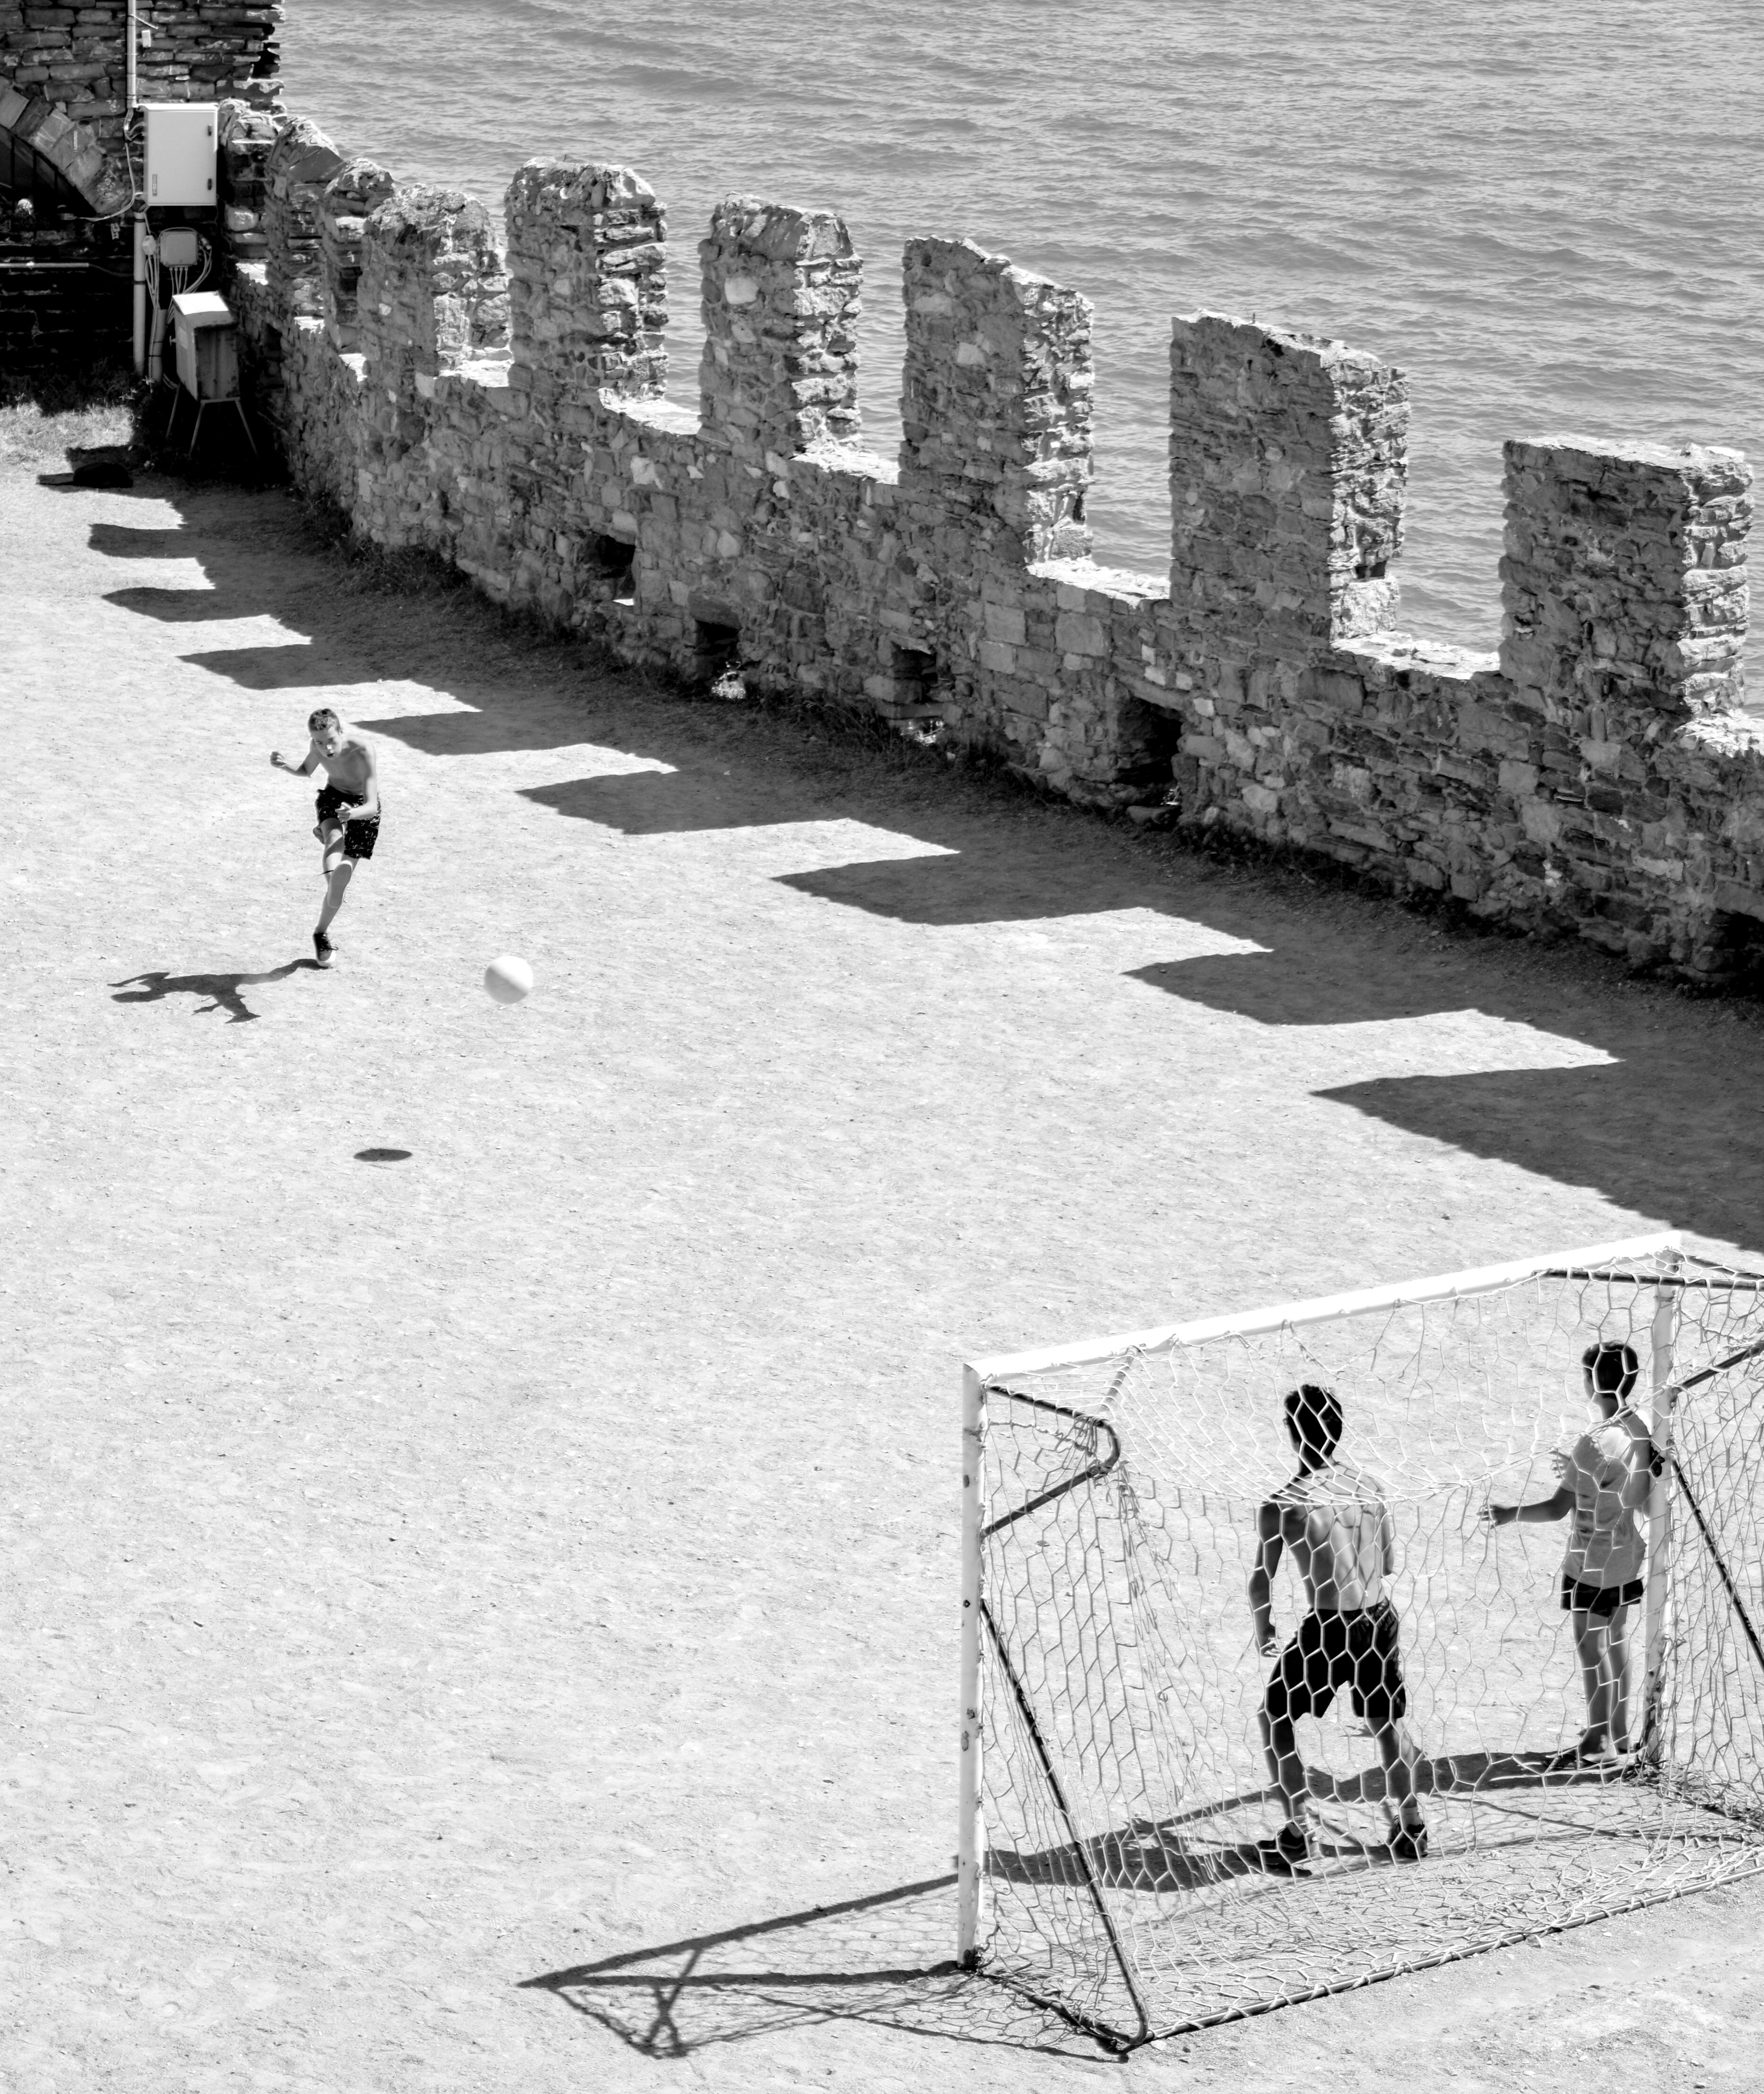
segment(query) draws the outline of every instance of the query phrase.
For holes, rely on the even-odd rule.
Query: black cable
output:
[[[1006,1652],[997,1625],[983,1598],[980,1614],[1058,1809],[1071,1836],[1072,1851],[1096,1907],[1141,2026],[1136,2037],[1128,2037],[1058,2001],[1047,2002],[1075,2027],[1127,2048],[1150,2038],[1151,2018],[1135,1979],[1088,1853],[1026,1692]]]
[[[980,1533],[983,1540],[1045,1505],[1089,1482],[1108,1474],[1120,1459],[1121,1449],[1118,1436],[1104,1420],[1075,1409],[1004,1388],[994,1388],[988,1392],[1013,1401],[1061,1416],[1091,1427],[1097,1434],[1106,1437],[1110,1450],[1104,1459],[1092,1463],[1078,1475],[1036,1495],[1019,1507],[984,1527]]]
[[[1681,1490],[1761,1670],[1764,1670],[1764,1648],[1692,1490],[1682,1458],[1675,1452],[1671,1458]]]

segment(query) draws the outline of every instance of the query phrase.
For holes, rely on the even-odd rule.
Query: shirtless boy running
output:
[[[1324,1714],[1340,1688],[1348,1688],[1354,1713],[1372,1726],[1395,1819],[1387,1851],[1395,1861],[1419,1862],[1427,1852],[1427,1831],[1414,1791],[1413,1753],[1401,1728],[1407,1706],[1397,1614],[1384,1588],[1394,1567],[1394,1527],[1379,1484],[1356,1465],[1336,1458],[1344,1421],[1339,1400],[1327,1389],[1306,1384],[1284,1397],[1285,1426],[1301,1460],[1297,1474],[1262,1505],[1258,1515],[1257,1558],[1248,1584],[1258,1649],[1271,1657],[1277,1646],[1271,1616],[1271,1585],[1284,1550],[1290,1549],[1306,1588],[1310,1608],[1269,1678],[1261,1715],[1263,1748],[1287,1817],[1274,1848],[1282,1862],[1300,1863],[1309,1853],[1309,1791],[1293,1727],[1298,1717]]]
[[[380,810],[376,760],[372,749],[350,736],[333,710],[324,708],[312,712],[308,723],[311,739],[307,754],[298,767],[285,762],[279,752],[271,752],[272,765],[298,777],[308,777],[319,767],[326,771],[328,782],[317,793],[318,824],[313,831],[324,849],[323,871],[327,881],[325,897],[313,936],[316,965],[324,969],[332,966],[334,949],[328,932],[343,903],[357,862],[372,858],[380,828]]]

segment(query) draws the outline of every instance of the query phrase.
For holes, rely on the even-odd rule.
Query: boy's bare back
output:
[[[1292,1552],[1314,1611],[1346,1613],[1375,1606],[1383,1597],[1384,1579],[1391,1566],[1394,1543],[1390,1516],[1379,1483],[1353,1463],[1331,1462],[1298,1475],[1276,1492],[1262,1510],[1265,1523],[1272,1514],[1280,1540]]]

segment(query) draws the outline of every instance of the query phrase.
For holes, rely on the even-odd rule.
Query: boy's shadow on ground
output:
[[[988,1855],[988,1874],[1005,1882],[1075,1890],[1093,1878],[1106,1888],[1160,1894],[1197,1892],[1239,1879],[1261,1879],[1272,1888],[1298,1873],[1271,1850],[1279,1792],[1267,1788],[1228,1796],[1174,1818],[1115,1829],[1084,1842],[1082,1852],[1072,1844],[1020,1851],[994,1847]],[[1484,1853],[1502,1845],[1532,1846],[1551,1816],[1577,1831],[1584,1828],[1575,1814],[1582,1791],[1602,1798],[1646,1799],[1649,1791],[1615,1765],[1576,1762],[1570,1752],[1555,1747],[1532,1750],[1460,1752],[1420,1761],[1416,1768],[1416,1793],[1421,1796],[1488,1802],[1492,1814],[1512,1822],[1508,1834],[1484,1830],[1478,1844]],[[1380,1769],[1340,1777],[1313,1767],[1308,1781],[1311,1796],[1327,1803],[1379,1805],[1388,1795]],[[1391,1864],[1384,1842],[1332,1835],[1319,1839],[1306,1874]],[[1267,1837],[1248,1836],[1227,1830],[1245,1809],[1267,1813]],[[1625,1810],[1607,1802],[1607,1814],[1614,1822]]]
[[[185,994],[208,999],[197,1006],[198,1013],[224,1010],[231,1023],[254,1022],[261,1015],[245,1003],[242,992],[247,987],[286,980],[300,971],[318,969],[314,958],[296,958],[276,969],[257,973],[229,972],[174,975],[164,970],[145,973],[109,984],[116,993],[111,1000],[124,1004],[158,1003],[173,995]]]

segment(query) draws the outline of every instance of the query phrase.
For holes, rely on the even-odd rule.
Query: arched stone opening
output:
[[[0,85],[0,372],[68,371],[126,355],[130,333],[129,271],[122,212],[129,202],[133,185],[93,133],[42,102]]]
[[[42,229],[92,215],[91,203],[54,163],[14,133],[0,128],[0,236],[9,224],[15,228],[23,222]]]
[[[95,133],[39,98],[28,98],[14,88],[0,85],[0,150],[7,158],[0,165],[0,180],[4,179],[4,167],[24,164],[23,154],[27,153],[48,181],[72,193],[71,215],[102,218],[120,212],[129,202],[133,185]]]

